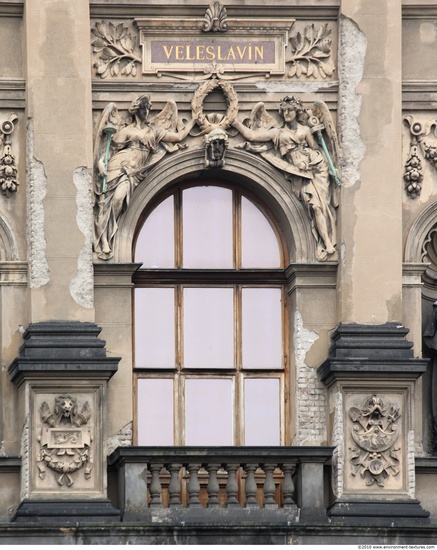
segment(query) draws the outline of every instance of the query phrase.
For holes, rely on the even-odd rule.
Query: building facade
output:
[[[437,394],[435,367],[437,359],[437,142],[435,45],[437,41],[437,3],[433,0],[322,0],[200,2],[124,0],[10,0],[0,3],[0,287],[2,369],[0,420],[0,532],[3,543],[376,543],[429,544],[437,535]]]

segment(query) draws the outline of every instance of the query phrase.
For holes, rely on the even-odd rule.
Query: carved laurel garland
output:
[[[291,57],[286,60],[291,66],[287,76],[300,78],[302,76],[324,79],[331,76],[335,69],[331,56],[332,50],[332,40],[330,37],[331,31],[327,23],[317,28],[314,24],[306,26],[303,33],[298,32],[290,38],[291,53]]]
[[[234,121],[238,113],[238,98],[233,86],[229,82],[215,79],[211,79],[201,84],[194,93],[191,105],[193,118],[195,118],[202,131],[208,132],[216,128],[229,128]],[[203,111],[203,103],[206,96],[218,88],[224,92],[228,107],[225,115],[220,115],[215,113],[211,115],[205,115]]]

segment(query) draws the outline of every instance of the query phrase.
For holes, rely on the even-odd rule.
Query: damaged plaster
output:
[[[77,264],[77,271],[75,276],[70,283],[70,292],[72,297],[79,305],[89,308],[93,308],[93,270],[92,253],[93,231],[93,215],[92,190],[92,177],[90,172],[86,167],[81,167],[76,169],[73,175],[73,182],[77,190],[76,199],[77,212],[76,216],[76,220],[79,230],[84,234],[84,243],[78,257]]]
[[[121,447],[127,447],[132,446],[132,422],[131,421],[115,434],[111,436],[107,439],[106,446],[106,454],[109,456],[116,448]]]
[[[294,343],[296,362],[296,427],[297,427],[294,445],[319,445],[326,442],[326,402],[325,389],[318,378],[316,369],[308,366],[305,361],[308,352],[319,337],[315,332],[309,330],[304,327],[301,313],[297,309],[295,313],[294,336]]]
[[[360,181],[359,164],[364,157],[366,148],[360,132],[359,117],[362,101],[361,96],[356,93],[356,89],[363,77],[365,56],[367,48],[367,38],[354,22],[343,15],[340,20],[339,31],[339,47],[338,64],[339,86],[338,118],[337,122],[339,139],[341,150],[340,166],[343,185],[347,187],[352,186]]]
[[[34,157],[34,131],[33,120],[29,118],[27,128],[27,141],[26,145],[27,165],[27,237],[28,253],[29,275],[29,284],[30,288],[38,288],[43,286],[49,282],[50,278],[50,272],[46,256],[45,219],[43,202],[47,192],[47,178],[43,163]]]

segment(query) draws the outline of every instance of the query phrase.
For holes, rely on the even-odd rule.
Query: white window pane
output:
[[[206,379],[187,379],[185,391],[186,403],[186,445],[216,446],[229,446],[233,444],[233,432],[232,380]]]
[[[242,360],[243,368],[282,368],[282,326],[281,303],[281,290],[276,288],[243,288],[242,293]]]
[[[232,190],[218,187],[194,187],[183,191],[183,268],[233,268],[233,242],[232,237],[233,233]]]
[[[173,379],[138,379],[138,445],[173,445]]]
[[[141,230],[137,240],[135,252],[135,262],[143,262],[143,268],[174,268],[174,222],[173,195],[158,205],[151,213],[145,222]]]
[[[280,252],[277,238],[269,222],[263,213],[250,201],[242,197],[242,268],[279,268],[281,263]]]
[[[280,445],[280,403],[279,401],[280,389],[279,379],[246,379],[244,387],[245,389],[245,445],[252,446]]]
[[[152,368],[175,367],[175,301],[173,288],[135,288],[135,367]]]
[[[184,368],[232,368],[234,364],[234,343],[233,288],[184,288]]]

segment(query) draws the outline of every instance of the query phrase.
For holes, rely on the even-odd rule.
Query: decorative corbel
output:
[[[15,124],[18,120],[16,113],[10,113],[8,119],[1,124],[0,129],[0,147],[3,146],[2,155],[0,159],[0,187],[3,194],[8,198],[10,197],[12,193],[17,191],[19,183],[18,182],[18,170],[16,165],[15,158],[12,152],[12,145],[10,137],[15,128]]]

